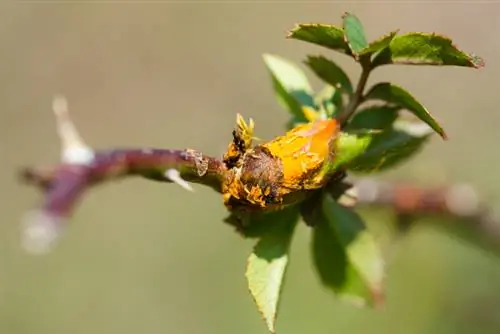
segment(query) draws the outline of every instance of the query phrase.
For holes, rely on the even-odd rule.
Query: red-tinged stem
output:
[[[89,177],[88,183],[92,184],[127,176],[141,176],[152,180],[164,182],[172,182],[163,175],[167,169],[176,169],[183,179],[192,182],[207,185],[220,193],[220,187],[226,168],[222,161],[193,150],[144,149],[114,149],[105,151],[96,151],[94,161],[87,166],[81,165],[61,164],[56,166],[43,168],[31,167],[22,169],[20,175],[25,182],[44,188],[51,186],[60,171],[71,167],[85,169]]]
[[[92,162],[87,165],[63,164],[50,168],[41,169],[27,168],[22,172],[22,177],[27,183],[36,185],[42,188],[45,194],[41,210],[44,214],[55,217],[65,218],[70,215],[79,198],[88,187],[118,178],[129,176],[141,176],[154,181],[171,182],[165,175],[165,171],[171,169],[177,170],[182,178],[187,181],[206,185],[219,192],[221,183],[225,172],[225,166],[220,160],[206,156],[194,150],[138,149],[115,149],[106,151],[97,151]]]
[[[219,192],[221,191],[221,185],[226,169],[222,161],[212,157],[207,156],[194,150],[144,149],[116,149],[105,152],[97,152],[92,169],[92,179],[96,181],[106,180],[115,177],[119,177],[135,175],[141,176],[155,181],[172,182],[164,175],[166,170],[170,169],[174,169],[178,171],[183,179],[190,182],[206,185]]]
[[[480,238],[489,243],[493,243],[496,247],[500,247],[500,220],[496,218],[486,204],[479,200],[479,196],[475,190],[467,186],[444,186],[432,188],[426,188],[407,183],[383,182],[369,179],[354,182],[357,192],[357,206],[387,207],[395,210],[403,231],[407,229],[409,224],[413,224],[414,219],[426,214],[454,218],[454,221],[459,220],[468,231],[475,231]]]

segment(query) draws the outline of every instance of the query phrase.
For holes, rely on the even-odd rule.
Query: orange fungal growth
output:
[[[283,167],[283,186],[292,189],[314,189],[320,187],[322,182],[325,162],[333,157],[334,151],[332,146],[337,136],[339,129],[337,121],[333,119],[317,121],[295,127],[284,135],[262,145],[270,151],[272,155],[280,159]]]
[[[254,123],[252,119],[250,119],[248,125],[245,121],[241,115],[237,113],[237,126],[233,133],[233,141],[229,144],[226,152],[223,157],[224,163],[230,168],[235,166],[241,163],[241,159],[243,155],[247,150],[251,148],[252,144],[253,136]]]
[[[340,130],[338,122],[333,119],[316,121],[295,127],[282,136],[257,146],[251,148],[251,140],[253,133],[253,121],[249,127],[238,114],[237,128],[233,133],[233,141],[229,146],[224,158],[228,171],[222,186],[222,191],[224,203],[230,210],[255,211],[267,211],[276,210],[302,199],[312,190],[320,188],[327,182],[330,171],[328,168],[335,157],[335,143]]]

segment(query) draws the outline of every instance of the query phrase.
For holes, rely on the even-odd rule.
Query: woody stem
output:
[[[172,182],[164,172],[174,169],[183,180],[206,185],[220,192],[220,185],[225,172],[225,166],[220,160],[206,156],[194,150],[142,149],[115,149],[106,151],[96,151],[93,160],[88,164],[76,164],[64,163],[47,169],[35,168],[25,168],[20,175],[26,183],[38,186],[44,190],[44,200],[40,210],[47,215],[64,218],[70,215],[79,198],[83,195],[84,191],[91,186],[122,177],[131,176],[140,176],[155,181]]]
[[[364,179],[354,182],[357,195],[357,207],[386,207],[395,211],[398,226],[402,233],[412,226],[417,218],[429,215],[452,219],[453,224],[447,225],[455,234],[460,232],[460,227],[465,228],[466,232],[462,236],[470,241],[500,249],[500,221],[493,214],[486,204],[480,201],[476,190],[466,185],[456,185],[440,186],[432,188],[424,188],[411,183],[391,182],[385,182],[372,179]]]

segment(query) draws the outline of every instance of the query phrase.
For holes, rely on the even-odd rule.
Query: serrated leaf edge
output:
[[[457,46],[457,44],[449,37],[445,35],[434,32],[424,32],[414,31],[412,32],[403,33],[394,37],[401,38],[408,36],[416,35],[423,36],[433,36],[440,37],[449,42],[452,47],[459,52],[466,56],[472,68],[480,69],[486,66],[485,62],[483,58],[478,56],[473,53],[466,52]],[[390,64],[413,65],[423,65],[446,66],[460,66],[458,65],[452,65],[442,64],[431,61],[426,62],[424,59],[424,61],[398,60],[399,61],[388,63],[380,64],[377,66]],[[390,42],[393,43],[394,39]],[[459,67],[465,67],[464,65]]]
[[[262,305],[258,301],[250,286],[248,286],[248,290],[251,296],[254,303],[257,307],[258,311],[266,325],[271,334],[276,334],[276,322],[278,315],[281,302],[281,296],[283,292],[283,288],[285,284],[286,276],[290,262],[290,258],[289,249],[287,250],[285,268],[281,276],[281,280],[274,316],[270,319],[265,315]],[[248,283],[249,281],[249,270],[251,258],[260,240],[259,240],[254,247],[252,252],[248,255],[246,263],[245,277]]]

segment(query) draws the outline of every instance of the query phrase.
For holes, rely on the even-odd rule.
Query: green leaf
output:
[[[365,131],[351,132],[346,131],[341,133],[336,142],[337,146],[336,156],[333,163],[332,169],[335,170],[350,163],[353,160],[359,156],[361,156],[368,147],[374,136],[373,132],[369,131]]]
[[[389,64],[433,65],[447,65],[480,68],[484,66],[484,61],[479,57],[465,53],[454,46],[452,40],[447,37],[438,35],[433,33],[425,33],[411,32],[395,37],[386,49],[376,56],[373,62],[374,66]]]
[[[316,218],[316,225],[313,234],[313,256],[316,270],[323,285],[330,289],[339,297],[361,306],[379,306],[383,303],[384,295],[383,291],[384,269],[382,253],[373,237],[367,229],[362,219],[353,211],[340,205],[329,196],[324,196],[321,207],[321,211]]]
[[[344,34],[347,42],[353,54],[358,55],[360,51],[367,47],[368,45],[367,39],[366,39],[363,26],[359,19],[354,15],[349,13],[345,13],[342,18],[343,18],[343,24]]]
[[[321,115],[320,118],[325,119],[331,118],[336,111],[336,106],[334,102],[335,97],[338,92],[332,85],[326,85],[315,95],[314,100],[315,104]]]
[[[336,89],[332,86],[327,84],[315,95],[314,99],[316,107],[321,115],[319,119],[326,119],[333,118],[337,115],[338,111],[342,109],[344,105],[344,98],[342,90]]]
[[[411,94],[399,86],[389,83],[383,82],[372,87],[370,91],[366,95],[365,100],[380,100],[398,105],[410,111],[421,120],[426,123],[444,139],[448,139],[443,129],[435,119],[430,114],[425,107],[418,102]]]
[[[238,231],[246,238],[259,238],[269,233],[270,230],[274,228],[276,222],[289,221],[296,221],[299,216],[297,205],[286,206],[284,209],[278,211],[264,212],[252,212],[237,214],[233,212],[226,218],[225,217],[224,222],[238,228]]]
[[[289,260],[289,251],[294,229],[296,225],[298,216],[298,210],[292,210],[296,213],[295,220],[289,220],[283,216],[282,219],[272,221],[266,233],[262,234],[247,262],[246,276],[249,289],[256,304],[266,323],[268,329],[271,333],[275,333],[275,324],[278,312],[280,298],[287,267]]]
[[[308,56],[308,58],[305,62],[314,72],[315,74],[327,83],[336,88],[342,90],[351,96],[353,93],[353,89],[351,81],[347,75],[337,64],[330,60],[322,56]]]
[[[334,106],[334,110],[332,114],[331,113],[330,118],[336,117],[338,115],[339,111],[343,109],[344,107],[344,100],[342,94],[343,93],[339,90],[337,90],[333,95],[331,100]]]
[[[423,123],[412,123],[400,120],[396,122],[389,128],[380,134],[375,136],[370,144],[363,154],[352,161],[347,165],[347,169],[355,173],[371,173],[378,171],[386,170],[395,166],[405,161],[420,151],[423,146],[429,139],[432,134],[432,129]]]
[[[366,47],[359,52],[360,55],[371,54],[379,52],[389,46],[391,42],[399,31],[400,30],[396,30],[372,42]]]
[[[401,108],[396,106],[383,105],[381,106],[373,106],[360,110],[356,113],[348,124],[346,128],[347,130],[358,129],[378,129],[382,130],[392,125],[397,118],[398,117],[398,113]]]
[[[351,55],[350,49],[344,38],[344,33],[343,29],[332,25],[322,24],[298,24],[288,33],[287,38],[295,39],[311,43],[331,49],[346,54]]]
[[[310,84],[305,75],[299,67],[292,62],[276,55],[266,54],[263,57],[267,67],[271,75],[275,93],[280,104],[299,120],[307,121],[301,108],[303,105],[312,107],[314,105],[312,96],[313,92]]]

